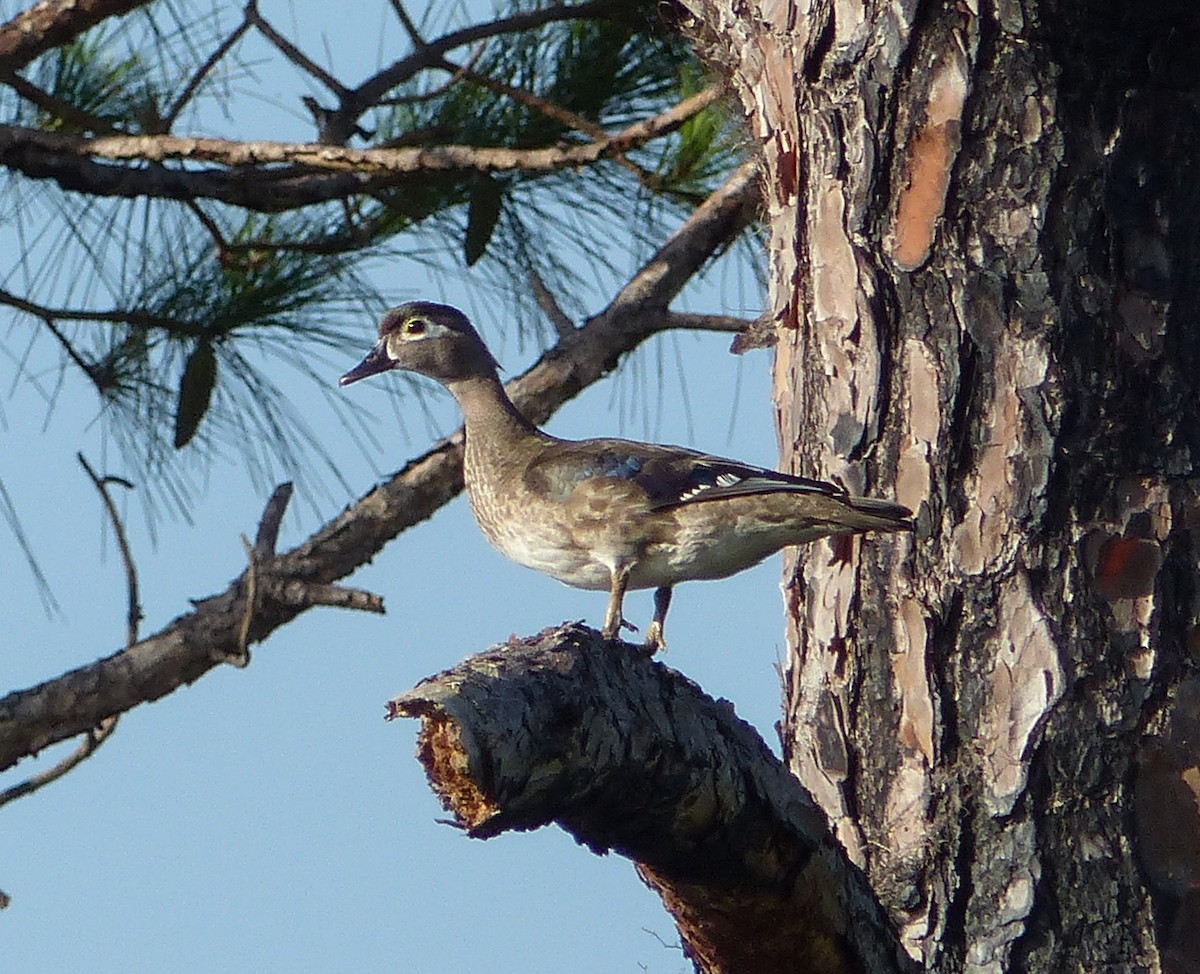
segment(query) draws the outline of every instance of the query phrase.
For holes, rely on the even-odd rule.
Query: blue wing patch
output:
[[[620,456],[616,455],[603,457],[603,461],[592,476],[605,476],[620,479],[635,479],[645,465],[645,459],[631,455]]]

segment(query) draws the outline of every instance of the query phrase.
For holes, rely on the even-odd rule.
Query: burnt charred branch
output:
[[[642,878],[659,894],[677,924],[687,954],[702,971],[794,972],[894,971],[913,970],[860,871],[849,863],[810,796],[727,701],[714,700],[688,679],[629,646],[606,642],[596,630],[569,624],[477,655],[392,700],[388,716],[421,717],[418,753],[436,793],[467,833],[479,838],[556,823],[596,853],[615,851],[634,861]]]

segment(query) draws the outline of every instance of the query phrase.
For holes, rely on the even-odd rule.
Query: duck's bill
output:
[[[392,360],[387,356],[382,343],[376,345],[358,365],[340,377],[338,385],[343,387],[370,376],[389,370],[392,366]]]

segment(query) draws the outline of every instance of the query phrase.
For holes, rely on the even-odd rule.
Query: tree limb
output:
[[[276,47],[284,57],[300,70],[308,74],[324,85],[341,99],[350,92],[342,83],[322,68],[274,29],[272,25],[262,16],[258,8],[257,0],[248,0],[245,6],[246,22],[256,27],[269,43]]]
[[[0,163],[33,178],[53,178],[62,188],[109,196],[147,196],[183,200],[209,198],[259,211],[282,210],[391,188],[414,177],[437,173],[466,174],[511,171],[546,173],[595,163],[672,132],[718,97],[717,89],[706,89],[654,117],[638,121],[605,138],[583,144],[521,149],[456,145],[361,149],[317,143],[240,142],[232,140],[161,135],[106,135],[87,137],[0,124]],[[227,168],[173,169],[145,163],[204,163]],[[110,165],[128,162],[135,166]]]
[[[342,97],[340,110],[334,113],[328,121],[328,134],[331,142],[345,143],[362,113],[372,106],[379,103],[388,92],[425,69],[434,66],[449,51],[503,34],[533,29],[549,23],[568,20],[613,17],[630,9],[627,0],[588,0],[577,4],[552,4],[540,9],[518,11],[506,17],[456,30],[428,42],[414,40],[414,52],[367,79],[356,89]]]
[[[675,919],[687,954],[702,971],[834,974],[853,971],[908,971],[914,969],[860,871],[850,864],[811,797],[726,701],[714,701],[689,680],[630,647],[615,647],[595,630],[569,624],[477,655],[392,700],[388,716],[421,717],[418,752],[436,794],[470,835],[481,838],[556,823],[595,852],[617,851],[631,859]]]
[[[747,331],[754,323],[754,319],[745,319],[727,315],[683,312],[671,312],[668,325],[673,330],[683,330],[721,332],[739,335]]]
[[[0,76],[19,69],[46,51],[65,43],[106,18],[123,14],[146,4],[149,0],[44,0],[0,26]]]
[[[230,32],[195,71],[184,86],[182,91],[164,115],[162,121],[163,131],[169,131],[185,107],[196,94],[204,80],[221,60],[238,42],[251,26],[250,18],[246,15],[242,22]]]
[[[17,74],[11,73],[0,76],[0,82],[9,85],[20,96],[44,112],[60,119],[79,131],[109,133],[118,131],[110,121],[82,110],[44,91]]]
[[[104,718],[161,697],[193,681],[221,662],[239,657],[247,576],[244,571],[224,592],[196,603],[194,609],[134,646],[26,690],[15,691],[0,699],[0,771],[45,747],[96,726]],[[671,321],[666,307],[693,274],[752,220],[756,202],[753,164],[746,163],[700,207],[629,282],[606,310],[547,351],[529,371],[507,386],[514,401],[534,423],[542,423],[560,406],[617,366],[620,358]],[[291,551],[255,560],[260,591],[246,636],[246,645],[260,641],[313,605],[335,601],[327,587],[367,562],[393,537],[430,516],[462,489],[462,431],[408,464]],[[347,606],[373,608],[362,599],[347,596]]]

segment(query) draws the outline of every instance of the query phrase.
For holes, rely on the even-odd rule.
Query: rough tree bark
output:
[[[1196,8],[1190,4],[1018,0],[881,3],[684,1],[703,51],[725,69],[763,151],[777,348],[775,380],[782,454],[796,469],[897,498],[920,512],[918,536],[859,547],[822,543],[794,553],[785,573],[790,625],[784,753],[890,911],[910,952],[932,970],[1154,970],[1164,947],[1171,963],[1187,964],[1188,893],[1197,882],[1194,692],[1185,682],[1197,647],[1197,498],[1193,455],[1200,435],[1200,342],[1195,338],[1197,214]],[[1174,698],[1194,703],[1170,719]]]

